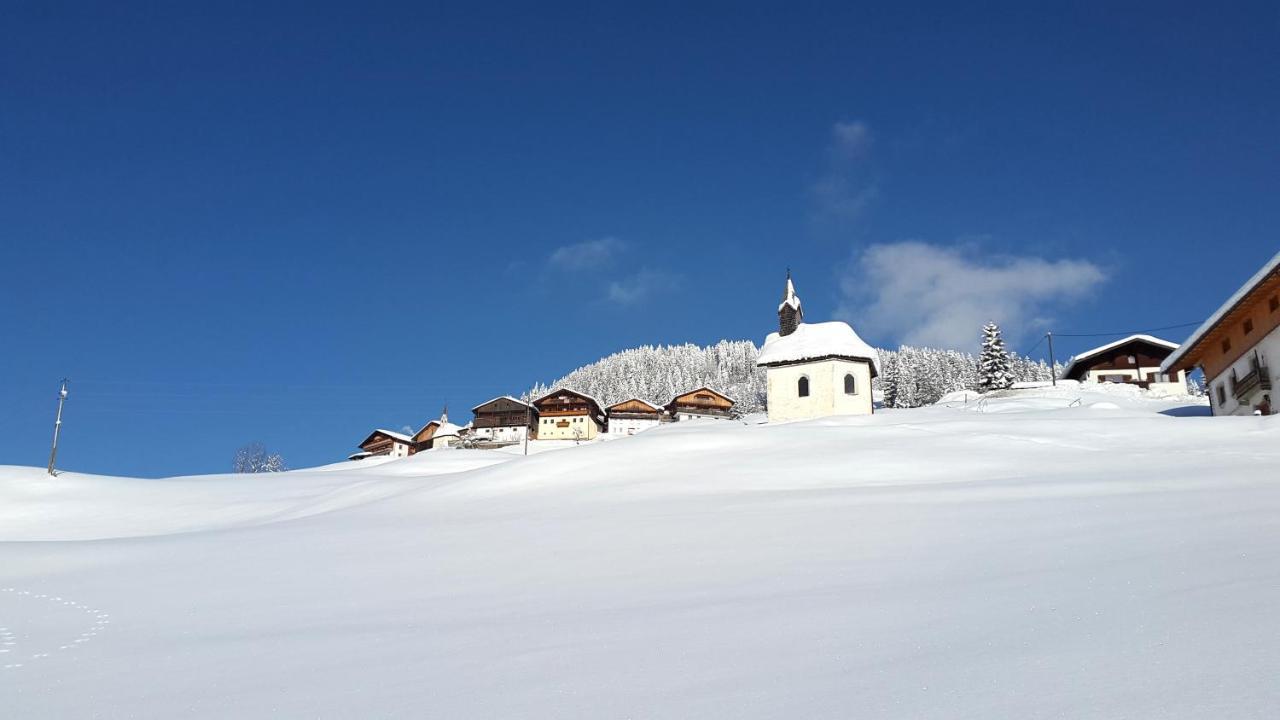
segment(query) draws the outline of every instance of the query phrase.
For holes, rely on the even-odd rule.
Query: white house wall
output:
[[[656,419],[626,419],[610,418],[609,423],[609,432],[610,436],[634,435],[639,432],[659,426],[662,423]]]
[[[523,440],[527,430],[526,426],[500,426],[492,427],[474,428],[472,432],[474,438],[480,438],[494,442],[518,442]]]
[[[544,417],[540,419],[538,428],[537,439],[542,440],[592,440],[600,434],[601,428],[590,416],[573,416]],[[555,425],[561,421],[568,421],[567,426],[562,428]]]
[[[1215,415],[1250,415],[1255,411],[1251,405],[1241,405],[1233,395],[1229,386],[1230,371],[1234,368],[1238,377],[1242,377],[1252,370],[1251,361],[1256,351],[1263,365],[1269,372],[1273,391],[1260,391],[1251,399],[1255,404],[1264,393],[1270,397],[1273,413],[1277,408],[1275,388],[1280,387],[1280,326],[1263,337],[1233,364],[1225,369],[1221,374],[1209,380],[1208,385],[1212,410]],[[1225,389],[1225,402],[1219,403],[1219,388]]]
[[[767,368],[767,396],[769,422],[781,422],[814,418],[833,415],[864,415],[873,413],[870,366],[866,363],[843,360],[826,360],[817,362]],[[809,396],[803,397],[798,396],[798,382],[803,375],[809,377]],[[847,395],[844,391],[844,376],[852,373],[855,379],[855,394]]]

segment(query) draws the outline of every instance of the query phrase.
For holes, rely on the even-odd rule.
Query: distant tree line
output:
[[[705,347],[690,344],[663,346],[644,346],[615,353],[573,371],[551,383],[536,385],[521,396],[527,402],[562,386],[591,395],[607,406],[634,397],[663,405],[677,394],[708,385],[736,399],[736,411],[743,414],[766,410],[766,372],[755,365],[760,350],[750,341],[724,341]],[[997,326],[989,325],[983,329],[983,360],[967,352],[901,345],[897,350],[878,349],[882,371],[872,386],[883,394],[885,407],[908,408],[932,404],[951,391],[966,390],[982,392],[1007,387],[1015,382],[1052,380],[1055,370],[1046,363],[1005,351]]]

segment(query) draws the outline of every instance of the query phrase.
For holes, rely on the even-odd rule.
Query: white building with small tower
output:
[[[769,422],[781,422],[839,415],[867,415],[873,412],[871,380],[879,375],[879,359],[876,350],[862,340],[847,322],[805,323],[802,305],[788,270],[783,298],[778,308],[779,330],[767,337],[756,364],[767,369],[767,407]]]

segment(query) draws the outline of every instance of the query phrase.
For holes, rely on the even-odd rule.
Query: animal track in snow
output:
[[[57,646],[57,651],[35,652],[25,657],[26,662],[11,662],[0,665],[0,669],[7,670],[22,668],[32,661],[41,660],[54,656],[54,652],[77,649],[90,641],[110,623],[110,615],[97,608],[65,597],[9,588],[0,588],[0,593],[27,600],[42,600],[49,604],[51,610],[59,611],[74,610],[82,613],[94,621],[73,639]],[[18,642],[13,630],[6,626],[0,626],[0,654],[10,654],[6,659],[19,660],[12,655],[18,648]]]

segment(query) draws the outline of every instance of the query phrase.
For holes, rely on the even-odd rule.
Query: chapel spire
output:
[[[779,336],[786,336],[792,334],[803,320],[803,311],[801,302],[795,291],[789,267],[788,267],[783,298],[778,308],[779,324]]]

